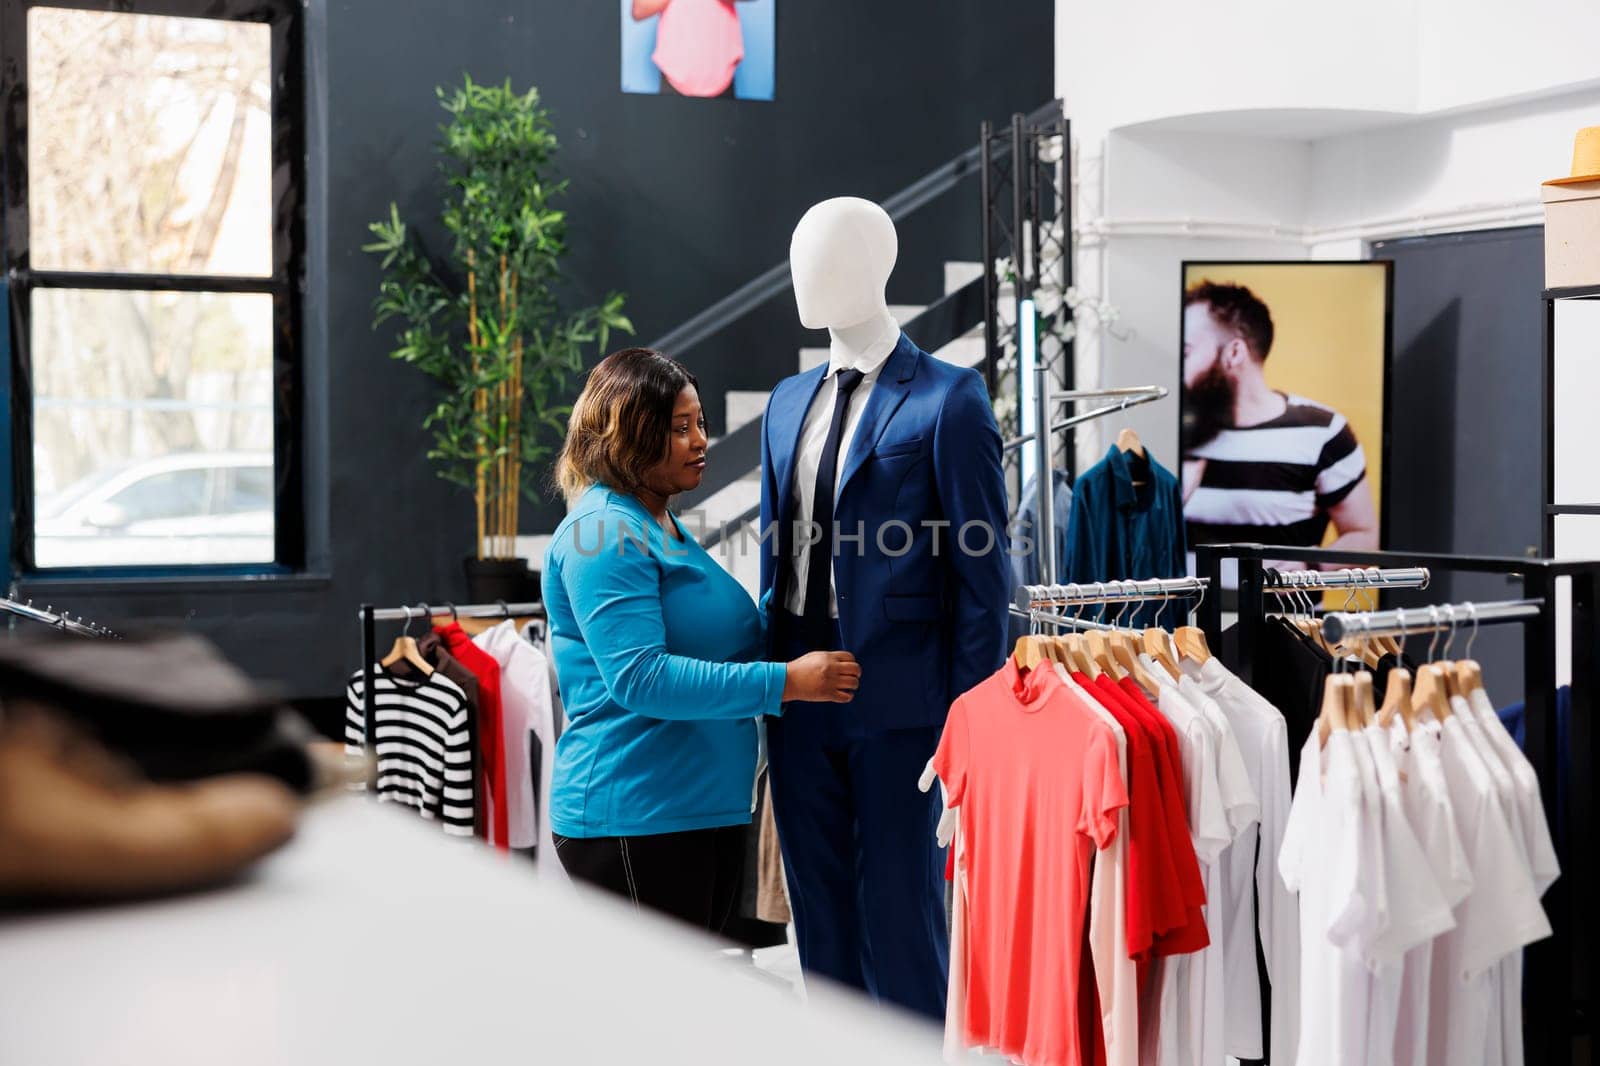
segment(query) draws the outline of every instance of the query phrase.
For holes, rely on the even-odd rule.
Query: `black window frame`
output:
[[[30,582],[189,578],[300,574],[306,566],[306,516],[301,448],[303,303],[306,271],[306,196],[304,46],[304,9],[298,0],[4,0],[0,18],[0,101],[4,102],[3,193],[0,197],[0,241],[10,313],[11,371],[9,417],[12,511],[6,556],[14,578]],[[31,344],[31,292],[44,288],[268,294],[273,302],[274,562],[226,564],[125,565],[38,569],[34,554],[33,419]],[[270,28],[272,243],[270,276],[252,277],[31,269],[28,210],[28,13],[34,7],[263,23]]]

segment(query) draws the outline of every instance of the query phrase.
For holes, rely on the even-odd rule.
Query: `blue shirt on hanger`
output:
[[[1038,477],[1036,472],[1024,486],[1010,542],[1010,560],[1013,587],[1041,583],[1042,526]],[[1054,526],[1054,562],[1058,580],[1062,580],[1069,549],[1069,531],[1073,494],[1071,481],[1065,471],[1055,469],[1052,480],[1052,511]],[[1012,613],[1008,644],[1012,644],[1029,630],[1028,620]]]
[[[1157,462],[1147,448],[1143,460],[1112,445],[1104,458],[1079,477],[1075,486],[1069,526],[1067,559],[1060,580],[1064,583],[1087,583],[1187,576],[1186,547],[1181,488],[1176,477]],[[1153,624],[1163,604],[1149,602],[1123,616],[1124,623],[1138,627]],[[1118,607],[1099,612],[1108,620],[1115,617]],[[1178,617],[1169,606],[1167,617]]]

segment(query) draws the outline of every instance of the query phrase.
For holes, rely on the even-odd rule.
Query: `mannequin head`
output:
[[[807,329],[843,329],[887,315],[885,288],[897,258],[898,245],[894,224],[885,211],[875,203],[855,197],[838,197],[820,202],[807,211],[796,227],[791,242],[791,269],[800,321]]]

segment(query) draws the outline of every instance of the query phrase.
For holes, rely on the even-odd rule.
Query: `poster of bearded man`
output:
[[[1187,262],[1183,264],[1180,432],[1184,505],[1189,545],[1243,542],[1374,551],[1382,546],[1385,386],[1390,350],[1391,262],[1295,262]]]

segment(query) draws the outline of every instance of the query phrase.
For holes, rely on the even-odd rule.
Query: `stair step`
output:
[[[725,395],[725,422],[726,432],[730,434],[764,414],[770,391],[748,390],[729,390]]]
[[[976,335],[969,334],[953,341],[933,354],[941,360],[963,367],[976,367],[982,363],[985,351],[984,339],[980,328]]]
[[[758,468],[736,480],[685,514],[691,516],[686,522],[686,527],[697,537],[727,521],[731,520],[760,502],[761,487]]]
[[[981,262],[947,262],[944,266],[944,293],[948,295],[958,290],[977,278],[981,277],[983,270]]]

